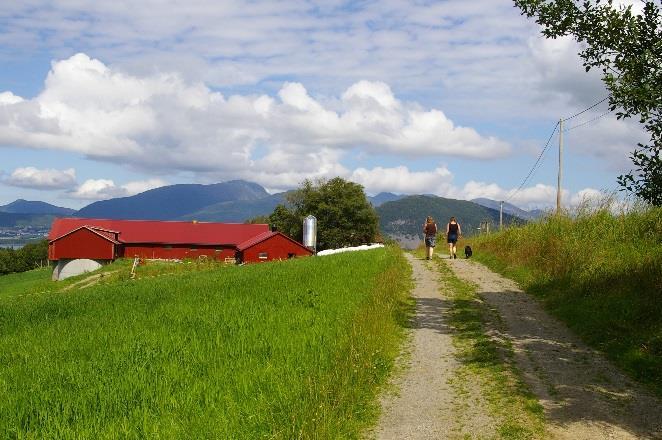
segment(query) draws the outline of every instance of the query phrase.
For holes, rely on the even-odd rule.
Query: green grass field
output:
[[[411,309],[409,298],[410,280],[409,267],[398,249],[386,249],[239,267],[177,267],[175,273],[141,267],[141,280],[127,280],[128,265],[120,264],[120,271],[102,283],[88,288],[56,292],[43,269],[0,278],[0,438],[355,438],[376,418],[375,393],[388,375],[404,335],[405,322]]]
[[[652,208],[615,216],[606,209],[590,212],[581,212],[575,217],[553,217],[521,227],[508,229],[500,233],[473,239],[474,255],[478,260],[516,280],[529,292],[541,298],[549,310],[565,322],[588,343],[604,352],[624,370],[662,395],[662,208]]]

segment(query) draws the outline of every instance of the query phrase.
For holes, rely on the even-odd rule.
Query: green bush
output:
[[[48,265],[48,240],[40,240],[32,243],[29,243],[17,250],[0,248],[0,276],[11,273],[24,272],[44,265]]]

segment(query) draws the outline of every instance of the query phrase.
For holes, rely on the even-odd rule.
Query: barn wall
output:
[[[125,244],[123,248],[122,256],[128,258],[133,258],[137,256],[141,258],[154,259],[196,259],[202,256],[218,260],[223,260],[227,257],[235,257],[235,249],[225,246],[211,246],[207,245],[203,246],[179,245],[151,244]]]
[[[243,251],[243,262],[259,262],[277,260],[282,260],[290,258],[290,254],[294,254],[295,257],[308,256],[312,254],[308,250],[279,235],[275,235],[262,242],[255,245]],[[266,259],[259,258],[259,254],[266,252],[267,256]]]
[[[49,244],[49,260],[72,259],[85,258],[95,260],[111,260],[115,258],[115,244],[86,229],[80,229],[60,239],[54,241]]]

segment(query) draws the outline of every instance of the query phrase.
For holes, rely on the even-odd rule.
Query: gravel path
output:
[[[461,405],[451,384],[458,362],[455,357],[451,336],[451,331],[444,321],[444,316],[451,305],[441,293],[438,278],[431,264],[406,254],[413,268],[413,274],[416,284],[412,294],[416,301],[416,314],[412,324],[412,332],[410,346],[402,361],[406,363],[403,373],[395,377],[392,386],[396,391],[384,395],[381,400],[382,414],[377,426],[369,436],[379,439],[433,439],[490,437],[493,424],[488,412],[482,408],[480,390],[474,387],[463,395]],[[462,414],[457,414],[459,406]]]
[[[662,403],[646,391],[636,385],[607,361],[602,355],[587,347],[561,323],[546,313],[536,299],[522,292],[513,281],[496,274],[480,264],[470,260],[453,260],[448,262],[457,276],[478,285],[480,297],[500,315],[503,321],[503,336],[512,342],[518,367],[523,372],[525,380],[539,399],[544,408],[549,431],[556,439],[626,439],[649,438],[662,439]]]

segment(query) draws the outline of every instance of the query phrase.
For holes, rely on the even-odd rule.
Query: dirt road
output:
[[[473,260],[445,260],[458,278],[474,283],[485,306],[498,316],[499,328],[488,328],[490,335],[507,340],[512,344],[516,365],[527,384],[543,406],[549,437],[559,439],[662,439],[662,403],[648,392],[635,384],[606,360],[602,355],[587,347],[561,323],[546,313],[534,298],[522,292],[513,281],[506,279]],[[393,390],[382,397],[382,415],[376,429],[368,436],[383,439],[489,438],[496,436],[490,414],[482,401],[479,387],[459,396],[450,384],[458,364],[452,344],[452,332],[445,319],[451,304],[440,286],[433,264],[408,255],[416,283],[413,295],[416,300],[416,313],[409,347],[402,359],[405,369],[393,379]]]
[[[491,417],[482,403],[479,389],[475,388],[458,397],[451,383],[458,364],[452,342],[451,331],[444,319],[450,305],[448,299],[441,293],[433,264],[406,254],[412,266],[416,285],[412,293],[416,301],[416,314],[413,323],[410,343],[402,360],[405,370],[394,379],[393,387],[396,393],[387,393],[382,399],[382,416],[375,431],[370,436],[379,439],[431,439],[491,437],[494,433]],[[462,415],[458,414],[458,401],[461,397],[464,401],[462,407]]]
[[[522,292],[514,282],[491,271],[484,266],[471,260],[447,260],[457,277],[477,284],[481,297],[503,320],[502,336],[510,340],[514,349],[518,368],[523,372],[524,379],[544,407],[549,431],[556,439],[611,439],[662,438],[662,403],[626,377],[600,354],[586,346],[563,324],[546,313],[536,299]]]

